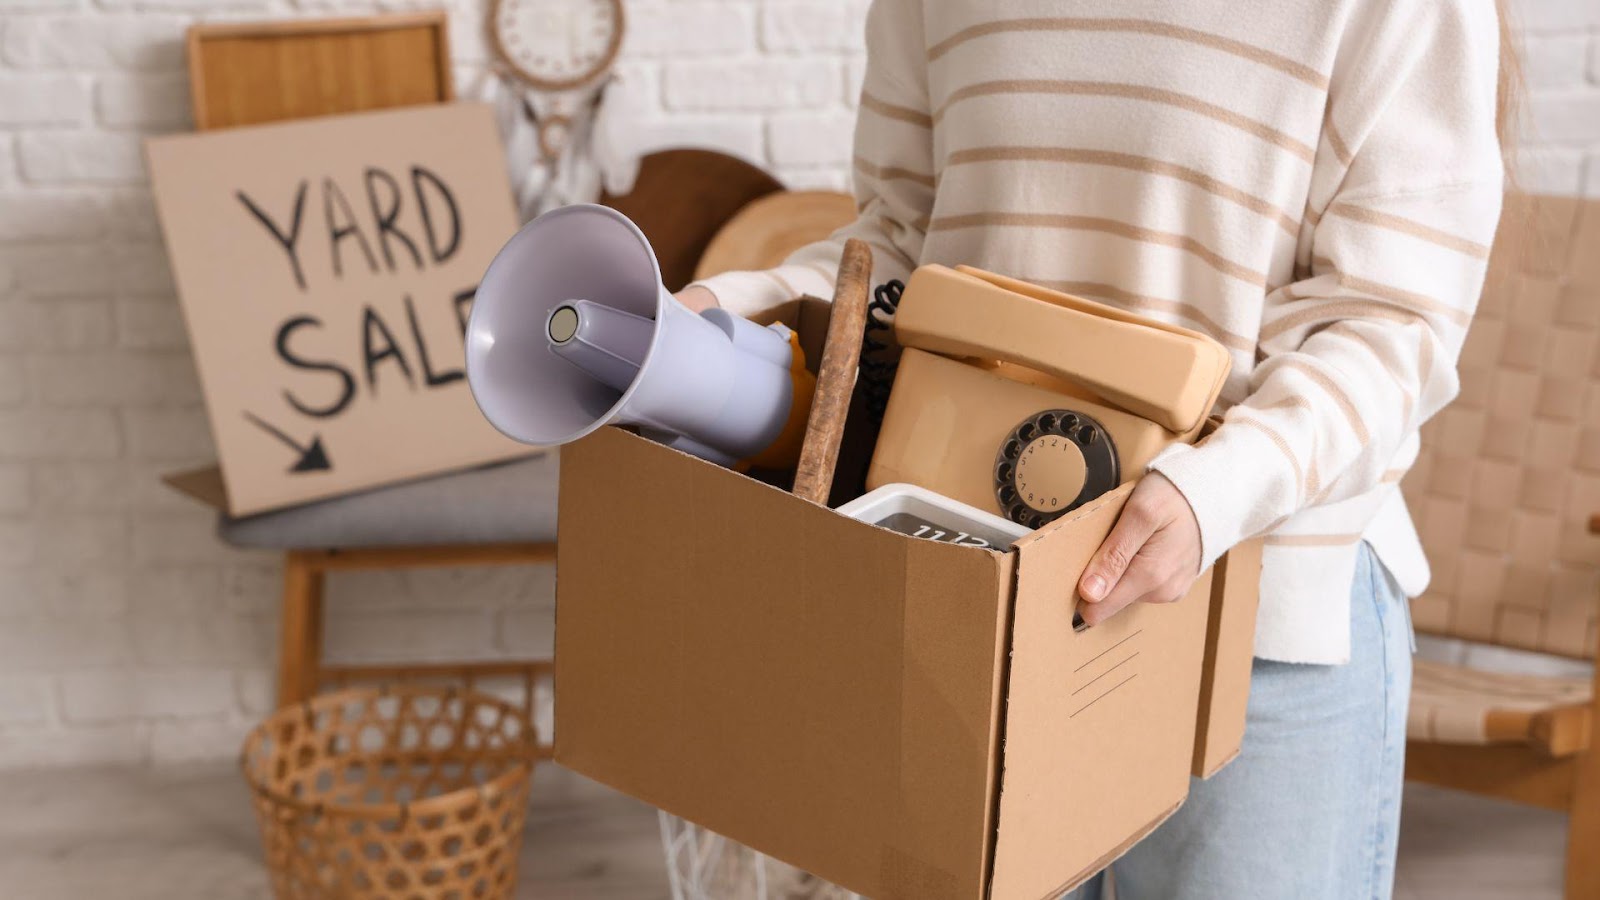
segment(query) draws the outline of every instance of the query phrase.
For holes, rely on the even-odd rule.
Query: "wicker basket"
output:
[[[490,695],[448,688],[404,687],[343,690],[276,712],[247,736],[241,760],[261,828],[266,859],[278,900],[321,898],[419,898],[423,900],[481,900],[512,897],[537,741],[532,724],[523,711]]]

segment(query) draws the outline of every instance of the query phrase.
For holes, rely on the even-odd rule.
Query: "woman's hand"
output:
[[[718,307],[719,303],[715,295],[707,288],[698,285],[685,288],[674,295],[677,300],[692,311],[698,314],[706,310]]]
[[[1199,525],[1184,495],[1163,475],[1152,472],[1141,479],[1131,494],[1114,527],[1092,559],[1079,581],[1078,590],[1085,602],[1078,611],[1089,626],[1103,622],[1133,602],[1171,603],[1183,597],[1198,575],[1201,547]]]

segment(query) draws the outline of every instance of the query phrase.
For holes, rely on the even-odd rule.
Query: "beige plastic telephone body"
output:
[[[1069,295],[964,267],[956,270],[930,264],[915,270],[895,317],[895,333],[900,346],[917,348],[951,357],[998,358],[1079,384],[1113,405],[1179,433],[1197,429],[1208,414],[1231,364],[1226,349],[1209,337]]]
[[[904,349],[867,478],[868,489],[895,482],[912,483],[983,509],[1004,514],[995,496],[994,467],[1000,445],[1018,424],[1041,411],[1060,408],[1086,413],[1103,424],[1116,449],[1123,482],[1138,478],[1155,455],[1174,441],[1195,439],[1232,365],[1226,349],[1207,336],[1068,295],[972,269],[928,265],[914,271],[895,315],[896,340]],[[1082,462],[1062,459],[1061,480],[1082,479]]]

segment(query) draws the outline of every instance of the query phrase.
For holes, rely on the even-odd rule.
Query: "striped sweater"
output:
[[[1205,565],[1246,536],[1267,534],[1256,654],[1267,659],[1334,664],[1349,659],[1349,593],[1359,541],[1368,540],[1408,595],[1424,589],[1429,573],[1397,483],[1417,455],[1419,425],[1457,394],[1456,360],[1479,295],[1502,198],[1502,165],[1494,127],[1499,34],[1492,0],[1069,0],[876,0],[867,17],[868,61],[856,128],[854,174],[860,217],[829,240],[802,249],[773,271],[723,274],[703,282],[728,309],[748,315],[802,293],[829,297],[844,238],[859,237],[875,248],[875,282],[902,277],[920,263],[970,264],[1204,331],[1232,350],[1234,366],[1219,408],[1225,423],[1202,447],[1174,446],[1151,463],[1184,493],[1199,522]]]

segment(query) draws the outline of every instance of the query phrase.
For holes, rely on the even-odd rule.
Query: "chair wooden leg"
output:
[[[1600,900],[1600,665],[1596,665],[1594,705],[1590,719],[1590,739],[1587,749],[1577,757],[1574,796],[1569,819],[1565,894],[1566,900]]]
[[[1569,822],[1566,862],[1566,884],[1564,896],[1568,900],[1600,900],[1600,772],[1595,761],[1600,760],[1600,750],[1591,749],[1585,753],[1574,803]]]
[[[317,673],[320,666],[323,612],[322,607],[324,574],[308,554],[290,550],[285,559],[279,658],[278,689],[277,703],[280,707],[302,701],[312,696],[317,688]]]

